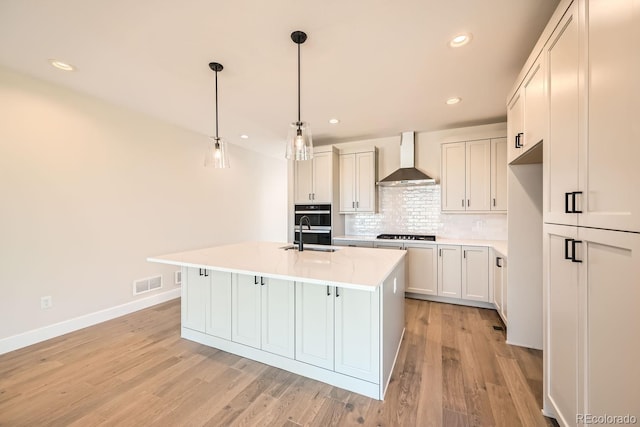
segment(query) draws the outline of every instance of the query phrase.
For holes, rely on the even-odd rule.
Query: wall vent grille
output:
[[[137,295],[155,290],[162,288],[163,284],[162,275],[157,275],[159,276],[155,276],[137,280],[133,282],[133,295]]]

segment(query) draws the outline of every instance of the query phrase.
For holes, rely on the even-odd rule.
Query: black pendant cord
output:
[[[301,115],[301,82],[300,84],[301,69],[300,62],[301,64],[300,57],[300,45],[299,43],[297,44],[298,50],[298,126],[300,129]]]
[[[215,136],[216,143],[219,139],[218,128],[218,72],[216,69],[215,74],[215,98],[216,110],[215,114],[216,114],[215,120],[216,126],[216,138]]]

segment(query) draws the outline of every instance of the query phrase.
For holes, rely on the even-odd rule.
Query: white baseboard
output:
[[[0,355],[78,330],[90,326],[125,315],[180,297],[181,289],[177,288],[168,291],[143,298],[120,305],[50,325],[5,338],[0,339]]]

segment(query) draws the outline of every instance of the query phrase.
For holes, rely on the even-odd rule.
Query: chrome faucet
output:
[[[299,223],[299,236],[298,249],[299,251],[303,251],[303,243],[302,226],[303,220],[306,220],[306,223],[309,230],[311,229],[310,220],[311,219],[307,216],[305,215],[300,218]]]

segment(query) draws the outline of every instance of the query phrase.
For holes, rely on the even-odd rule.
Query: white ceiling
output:
[[[283,156],[288,126],[297,117],[297,51],[289,33],[301,29],[309,35],[302,47],[302,120],[310,122],[315,144],[395,135],[406,130],[429,131],[505,120],[505,96],[559,0],[235,0],[133,0],[0,0],[0,63],[5,66],[143,112],[208,136],[214,133],[214,74],[207,65],[212,61],[223,63],[224,69],[219,75],[220,136],[229,142],[272,155]],[[472,43],[454,50],[447,42],[460,31],[473,33]],[[78,70],[70,73],[56,70],[47,63],[50,57],[74,64]],[[446,98],[459,95],[464,101],[452,107],[445,104]],[[327,123],[332,116],[342,120],[337,126]],[[239,138],[242,133],[251,136],[247,141]]]

